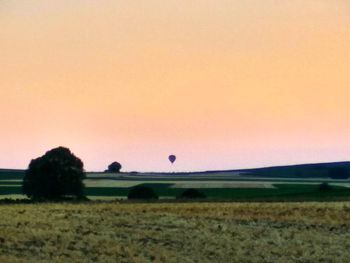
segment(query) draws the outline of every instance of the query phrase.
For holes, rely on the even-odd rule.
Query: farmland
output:
[[[137,203],[101,202],[103,203],[0,205],[0,211],[2,218],[0,240],[0,262],[153,262],[350,262],[350,202],[324,203],[150,203]]]
[[[88,198],[92,200],[108,200],[125,199],[132,187],[139,186],[146,186],[152,188],[161,199],[174,199],[181,195],[186,189],[195,188],[207,196],[207,200],[218,201],[228,200],[235,201],[345,201],[350,200],[350,180],[335,180],[331,179],[326,176],[326,170],[334,164],[324,165],[299,166],[267,168],[260,170],[255,169],[240,171],[219,171],[195,173],[122,173],[118,174],[104,173],[87,173],[87,179],[83,181],[86,187],[84,192]],[[26,198],[22,194],[21,187],[24,171],[16,170],[0,170],[0,198]],[[325,192],[319,191],[319,187],[322,182],[328,182],[333,190]],[[278,172],[281,176],[276,176]]]
[[[133,173],[110,174],[106,173],[87,173],[85,193],[91,201],[73,203],[33,203],[25,204],[21,201],[14,204],[8,204],[6,199],[0,206],[2,218],[0,237],[0,262],[178,262],[350,262],[350,180],[333,180],[318,171],[316,175],[292,177],[295,172],[278,170],[281,176],[276,176],[276,171],[269,173],[264,170],[262,176],[258,176],[257,172],[247,173],[243,171],[212,172],[187,174]],[[0,170],[0,194],[1,198],[24,199],[21,188],[24,171]],[[134,202],[124,200],[132,187],[141,185],[152,188],[162,200],[148,202]],[[205,194],[207,198],[199,201],[189,200],[185,201],[176,199],[185,189],[194,188]],[[321,182],[327,182],[332,188],[328,191],[320,191]]]

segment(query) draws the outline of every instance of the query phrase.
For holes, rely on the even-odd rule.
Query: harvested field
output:
[[[219,188],[217,189],[224,188],[242,188],[246,189],[253,188],[275,188],[273,184],[272,183],[260,182],[246,182],[242,181],[238,182],[226,181],[228,182],[222,181],[217,181],[219,182],[211,181],[185,181],[183,182],[174,182],[174,185],[170,187],[173,188]]]
[[[92,179],[88,179],[84,180],[85,187],[111,187],[128,188],[136,186],[143,183],[144,182],[132,181],[125,181],[111,180],[105,179],[107,180],[103,180],[95,179],[97,180]]]
[[[157,262],[350,262],[350,202],[339,203],[194,203],[176,204],[154,203],[108,203],[62,204],[4,205],[0,206],[2,220],[0,238],[0,262]]]
[[[173,184],[170,188],[274,188],[273,184],[268,182],[249,182],[241,181],[237,182],[227,181],[163,181],[153,181],[152,184]],[[142,184],[147,183],[147,181],[137,181],[117,180],[113,180],[85,179],[84,183],[86,187],[111,187],[128,188],[136,186]]]

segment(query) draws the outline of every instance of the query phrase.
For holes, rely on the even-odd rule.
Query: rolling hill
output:
[[[293,178],[297,179],[308,178],[328,178],[328,173],[331,168],[338,167],[344,167],[350,171],[350,161],[345,162],[317,163],[307,164],[303,164],[280,166],[265,167],[259,168],[244,169],[222,170],[203,171],[195,172],[183,172],[169,173],[149,172],[145,173],[139,172],[127,172],[121,173],[122,175],[133,176],[181,176],[219,176],[229,176],[252,177],[275,178]],[[0,169],[0,180],[22,179],[24,175],[25,170],[15,169]],[[92,176],[95,174],[101,175],[101,172],[88,172],[88,174]]]

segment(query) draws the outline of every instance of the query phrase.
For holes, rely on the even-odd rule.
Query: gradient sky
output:
[[[350,160],[350,2],[346,0],[139,0],[62,0],[58,1],[36,0],[0,0],[0,168],[26,168],[30,160],[57,146],[67,146],[84,161],[87,170],[103,170],[112,160],[120,161],[126,171],[181,171],[237,168],[324,161]],[[168,154],[177,154],[177,163],[171,166],[167,159]]]

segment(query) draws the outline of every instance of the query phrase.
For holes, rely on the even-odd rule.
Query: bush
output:
[[[83,162],[72,153],[68,148],[59,147],[49,151],[44,155],[31,161],[23,179],[22,192],[32,199],[61,199],[65,197],[72,196],[80,199],[84,197],[83,191],[84,191],[83,179],[86,177],[83,168]]]
[[[128,199],[158,199],[158,197],[156,193],[154,192],[152,188],[143,186],[138,186],[130,189],[128,196]]]
[[[181,198],[195,199],[200,198],[206,198],[206,195],[203,193],[195,189],[191,189],[193,188],[189,189],[188,189],[183,192],[180,197]]]
[[[117,162],[115,162],[111,163],[108,167],[108,168],[107,172],[114,173],[120,173],[121,168],[122,168],[121,164]]]
[[[349,172],[347,168],[345,167],[334,167],[329,169],[329,177],[333,179],[348,179],[349,177]]]
[[[332,187],[326,182],[324,182],[320,184],[319,187],[319,191],[331,191],[332,189]]]

